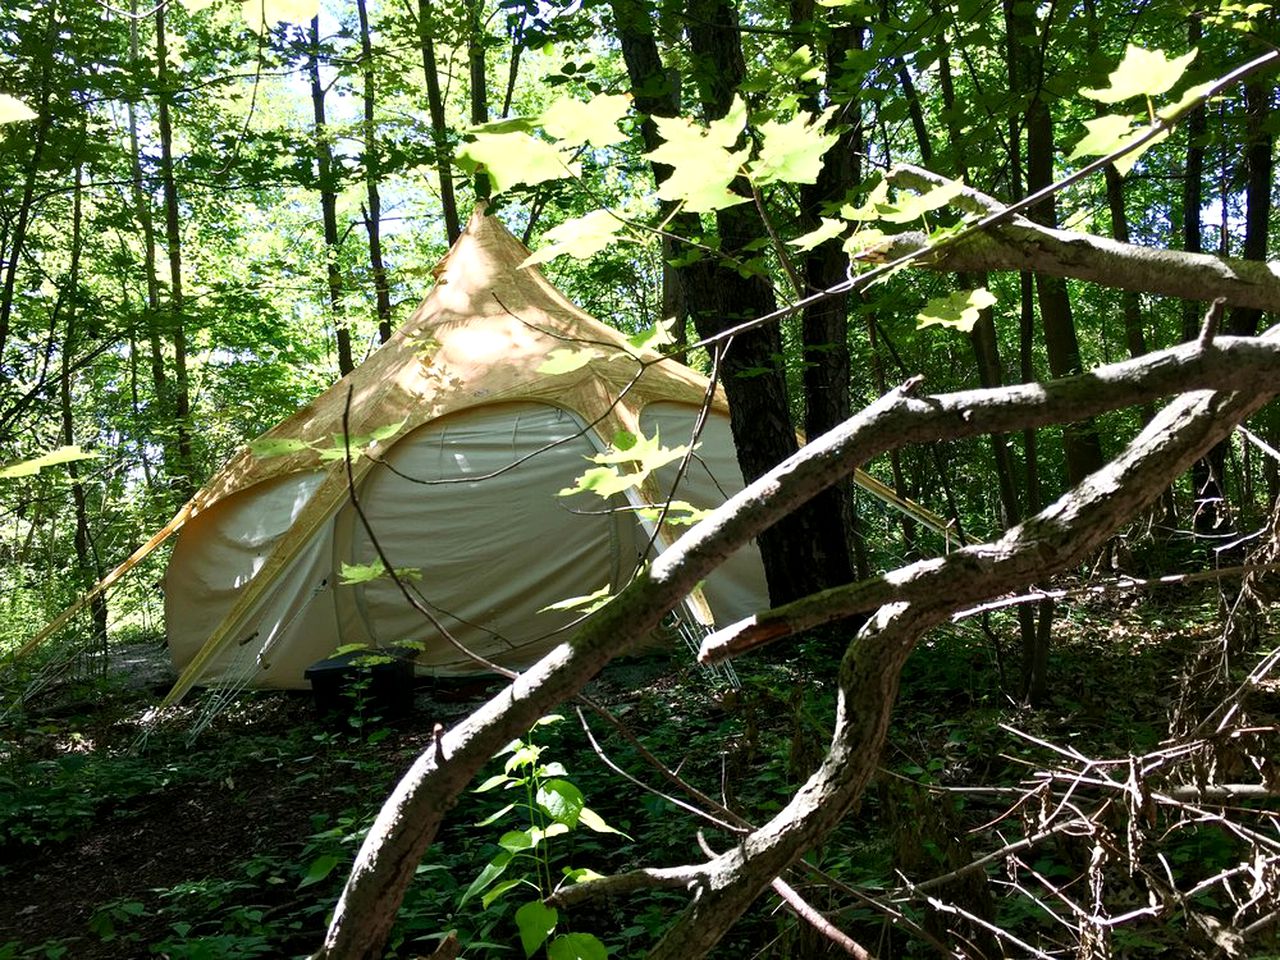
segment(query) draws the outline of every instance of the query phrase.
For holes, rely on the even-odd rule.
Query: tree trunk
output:
[[[470,83],[470,122],[476,125],[488,122],[487,78],[485,44],[485,26],[483,18],[483,5],[481,0],[466,0],[467,24],[467,48]],[[487,174],[480,172],[475,174],[475,191],[478,199],[488,199],[491,192],[491,184]]]
[[[25,245],[43,153],[52,121],[50,109],[50,77],[58,36],[57,3],[51,2],[48,7],[45,48],[42,52],[39,98],[35,110],[37,115],[21,198],[7,249],[0,247],[5,256],[3,285],[0,289],[0,366],[3,365],[5,349],[9,338],[17,275]]]
[[[74,173],[71,248],[66,292],[67,316],[61,359],[59,390],[61,413],[62,441],[67,446],[75,444],[71,381],[71,357],[76,346],[80,266],[83,243],[82,224],[83,162],[77,162]],[[82,589],[89,589],[100,580],[104,572],[93,551],[88,516],[86,492],[80,477],[78,461],[71,461],[66,465],[70,477],[75,520],[74,546],[81,578]],[[105,598],[100,592],[91,600],[92,637],[97,648],[105,653],[107,645],[107,631],[108,613]]]
[[[170,108],[171,95],[167,59],[167,42],[165,22],[165,4],[156,7],[156,44],[158,95],[158,122],[161,145],[161,170],[164,199],[166,240],[169,268],[170,292],[170,333],[174,347],[173,409],[177,435],[178,471],[170,470],[171,479],[180,501],[185,502],[194,494],[197,487],[190,429],[190,399],[186,355],[185,305],[183,289],[179,203],[174,170]]]
[[[446,238],[450,246],[459,238],[461,230],[452,177],[452,156],[435,52],[433,34],[433,22],[430,0],[418,0],[418,27],[424,75],[427,90],[429,115],[431,120],[436,169],[439,182],[441,203],[446,227]]]
[[[329,303],[334,324],[340,375],[344,376],[354,369],[349,329],[342,305],[342,278],[339,264],[340,246],[336,213],[337,191],[332,150],[328,136],[325,105],[326,91],[321,81],[319,19],[317,15],[312,19],[310,27],[311,48],[308,64],[314,120],[314,128],[325,246]]]
[[[796,451],[798,445],[790,417],[781,333],[775,324],[735,336],[721,364],[739,462],[748,483]],[[762,535],[759,541],[771,600],[776,603],[850,580],[852,573],[840,501],[827,496],[825,502],[811,503]],[[737,13],[728,0],[689,0],[687,31],[694,58],[694,72],[707,121],[724,117],[745,75]],[[692,318],[701,337],[714,336],[735,323],[775,311],[777,304],[771,284],[764,276],[747,276],[714,260],[702,259],[684,269],[684,285]],[[715,212],[721,254],[729,258],[743,256],[749,244],[768,234],[757,210],[744,204]],[[825,323],[821,342],[831,343],[830,318]],[[839,403],[841,398],[829,395],[826,403]],[[843,312],[836,324],[843,331]]]
[[[364,163],[366,182],[367,206],[365,213],[365,223],[368,235],[371,268],[374,281],[376,309],[379,323],[379,340],[383,343],[390,339],[392,332],[392,311],[389,287],[383,259],[380,224],[381,216],[381,203],[379,187],[381,165],[375,118],[375,83],[373,54],[366,0],[356,0],[360,32],[363,84]]]

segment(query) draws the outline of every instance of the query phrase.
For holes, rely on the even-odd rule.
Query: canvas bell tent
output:
[[[655,530],[644,509],[673,498],[712,508],[742,487],[723,393],[690,368],[634,346],[625,336],[573,307],[535,267],[521,267],[529,252],[492,216],[479,209],[437,270],[433,291],[400,330],[352,373],[235,456],[167,525],[96,588],[107,588],[170,534],[182,528],[164,579],[168,641],[180,678],[167,699],[173,702],[194,685],[300,687],[307,667],[344,646],[419,644],[418,669],[440,675],[474,673],[484,668],[442,635],[441,627],[467,650],[505,667],[521,668],[551,649],[583,613],[574,609],[547,609],[571,598],[621,589],[638,565],[677,536],[680,528]],[[606,501],[591,494],[561,497],[619,437],[686,445],[704,406],[706,419],[684,471],[673,460]],[[754,547],[739,551],[687,602],[686,621],[729,623],[768,605],[762,566]],[[379,549],[433,617],[414,609],[393,579],[379,575]],[[29,648],[64,624],[74,608],[31,641]],[[927,512],[908,506],[913,515],[930,522]]]

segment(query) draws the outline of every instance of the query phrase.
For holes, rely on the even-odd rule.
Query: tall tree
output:
[[[320,195],[324,238],[328,300],[335,331],[339,371],[344,376],[354,369],[350,332],[343,305],[343,285],[340,261],[341,244],[337,222],[337,204],[338,184],[332,147],[326,117],[326,88],[321,75],[321,45],[318,15],[311,20],[309,31],[308,67],[314,123],[313,131],[318,170],[318,184]]]
[[[181,232],[179,201],[174,166],[171,106],[173,87],[169,70],[165,3],[155,7],[155,35],[157,70],[158,122],[161,152],[161,176],[164,200],[165,230],[169,269],[169,331],[174,350],[173,407],[179,462],[177,472],[170,468],[170,475],[180,500],[184,501],[194,494],[197,485],[191,438],[191,410],[187,358],[185,305],[183,283]]]
[[[388,279],[383,259],[381,232],[381,200],[379,183],[381,175],[381,162],[375,113],[375,67],[367,4],[367,0],[357,0],[361,53],[364,153],[367,205],[364,211],[364,220],[368,236],[370,261],[375,290],[376,311],[378,316],[380,341],[385,343],[392,334],[392,312]]]

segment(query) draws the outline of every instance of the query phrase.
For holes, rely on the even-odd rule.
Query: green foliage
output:
[[[551,841],[584,826],[595,832],[623,835],[587,806],[582,791],[567,778],[568,772],[561,763],[543,761],[544,748],[533,740],[533,732],[564,720],[557,714],[541,718],[527,737],[507,745],[496,757],[506,757],[502,773],[489,777],[473,790],[477,795],[497,790],[514,791],[522,798],[508,803],[476,825],[491,826],[516,812],[528,826],[505,832],[496,840],[501,852],[494,855],[463,894],[460,906],[477,896],[487,912],[508,892],[525,886],[538,894],[538,899],[527,901],[515,910],[514,918],[525,955],[531,956],[546,944],[548,958],[581,958],[591,960],[608,956],[604,944],[591,933],[562,933],[550,939],[560,924],[559,912],[543,902],[556,888],[552,866],[556,858]],[[565,867],[562,872],[567,881],[582,882],[597,874]]]
[[[979,318],[981,311],[991,307],[997,302],[997,298],[984,287],[969,291],[963,290],[954,292],[945,296],[931,299],[923,310],[917,315],[917,328],[921,329],[933,325],[939,325],[955,329],[966,333],[972,330]]]

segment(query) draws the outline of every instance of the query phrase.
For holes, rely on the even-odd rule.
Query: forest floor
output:
[[[192,707],[155,713],[156,677],[143,670],[129,683],[100,681],[86,694],[51,696],[0,726],[0,958],[230,958],[303,956],[315,948],[349,862],[382,797],[430,738],[434,723],[452,724],[481,700],[489,683],[420,689],[411,718],[392,724],[369,716],[322,720],[305,693],[247,693],[191,740]],[[1051,698],[1035,711],[1004,695],[998,675],[1016,671],[1010,617],[989,634],[973,626],[939,631],[911,659],[883,769],[847,833],[818,853],[818,861],[850,884],[881,890],[895,877],[936,875],[983,853],[983,825],[1011,804],[981,794],[1013,789],[1051,761],[1028,736],[1092,757],[1135,757],[1161,748],[1190,654],[1215,636],[1216,599],[1206,592],[1157,604],[1113,601],[1073,607],[1056,622]],[[830,714],[830,677],[815,669],[815,646],[743,667],[743,690],[727,692],[673,659],[655,658],[607,670],[594,689],[658,753],[710,792],[760,818],[777,809],[822,755]],[[405,905],[392,956],[426,955],[443,931],[458,928],[471,957],[510,956],[515,928],[503,902],[459,906],[460,896],[491,854],[502,829],[476,824],[497,800],[466,797],[437,843]],[[642,862],[680,863],[689,859],[695,823],[679,825],[668,802],[620,782],[603,768],[567,709],[567,721],[545,731],[545,746],[597,810],[626,834],[575,839],[568,853],[605,873]],[[575,920],[602,933],[615,956],[634,956],[669,919],[681,898],[662,894],[606,906]],[[778,913],[765,912],[742,924],[718,956],[825,956],[825,947]],[[1125,956],[1211,956],[1178,950],[1187,931],[1166,917],[1119,944]],[[1202,833],[1163,849],[1171,863],[1195,863],[1200,873],[1238,860],[1240,849]],[[920,956],[879,918],[843,906],[849,924],[885,956]],[[1009,922],[1039,931],[1035,910],[987,893],[968,897],[973,911],[984,902]],[[1280,690],[1269,689],[1249,706],[1254,728],[1276,723]],[[1037,870],[1064,876],[1080,855],[1065,844],[1036,860]],[[977,943],[973,956],[1018,956],[1006,945]],[[609,755],[635,771],[637,759],[616,743]],[[939,795],[939,791],[976,788],[972,798]]]

